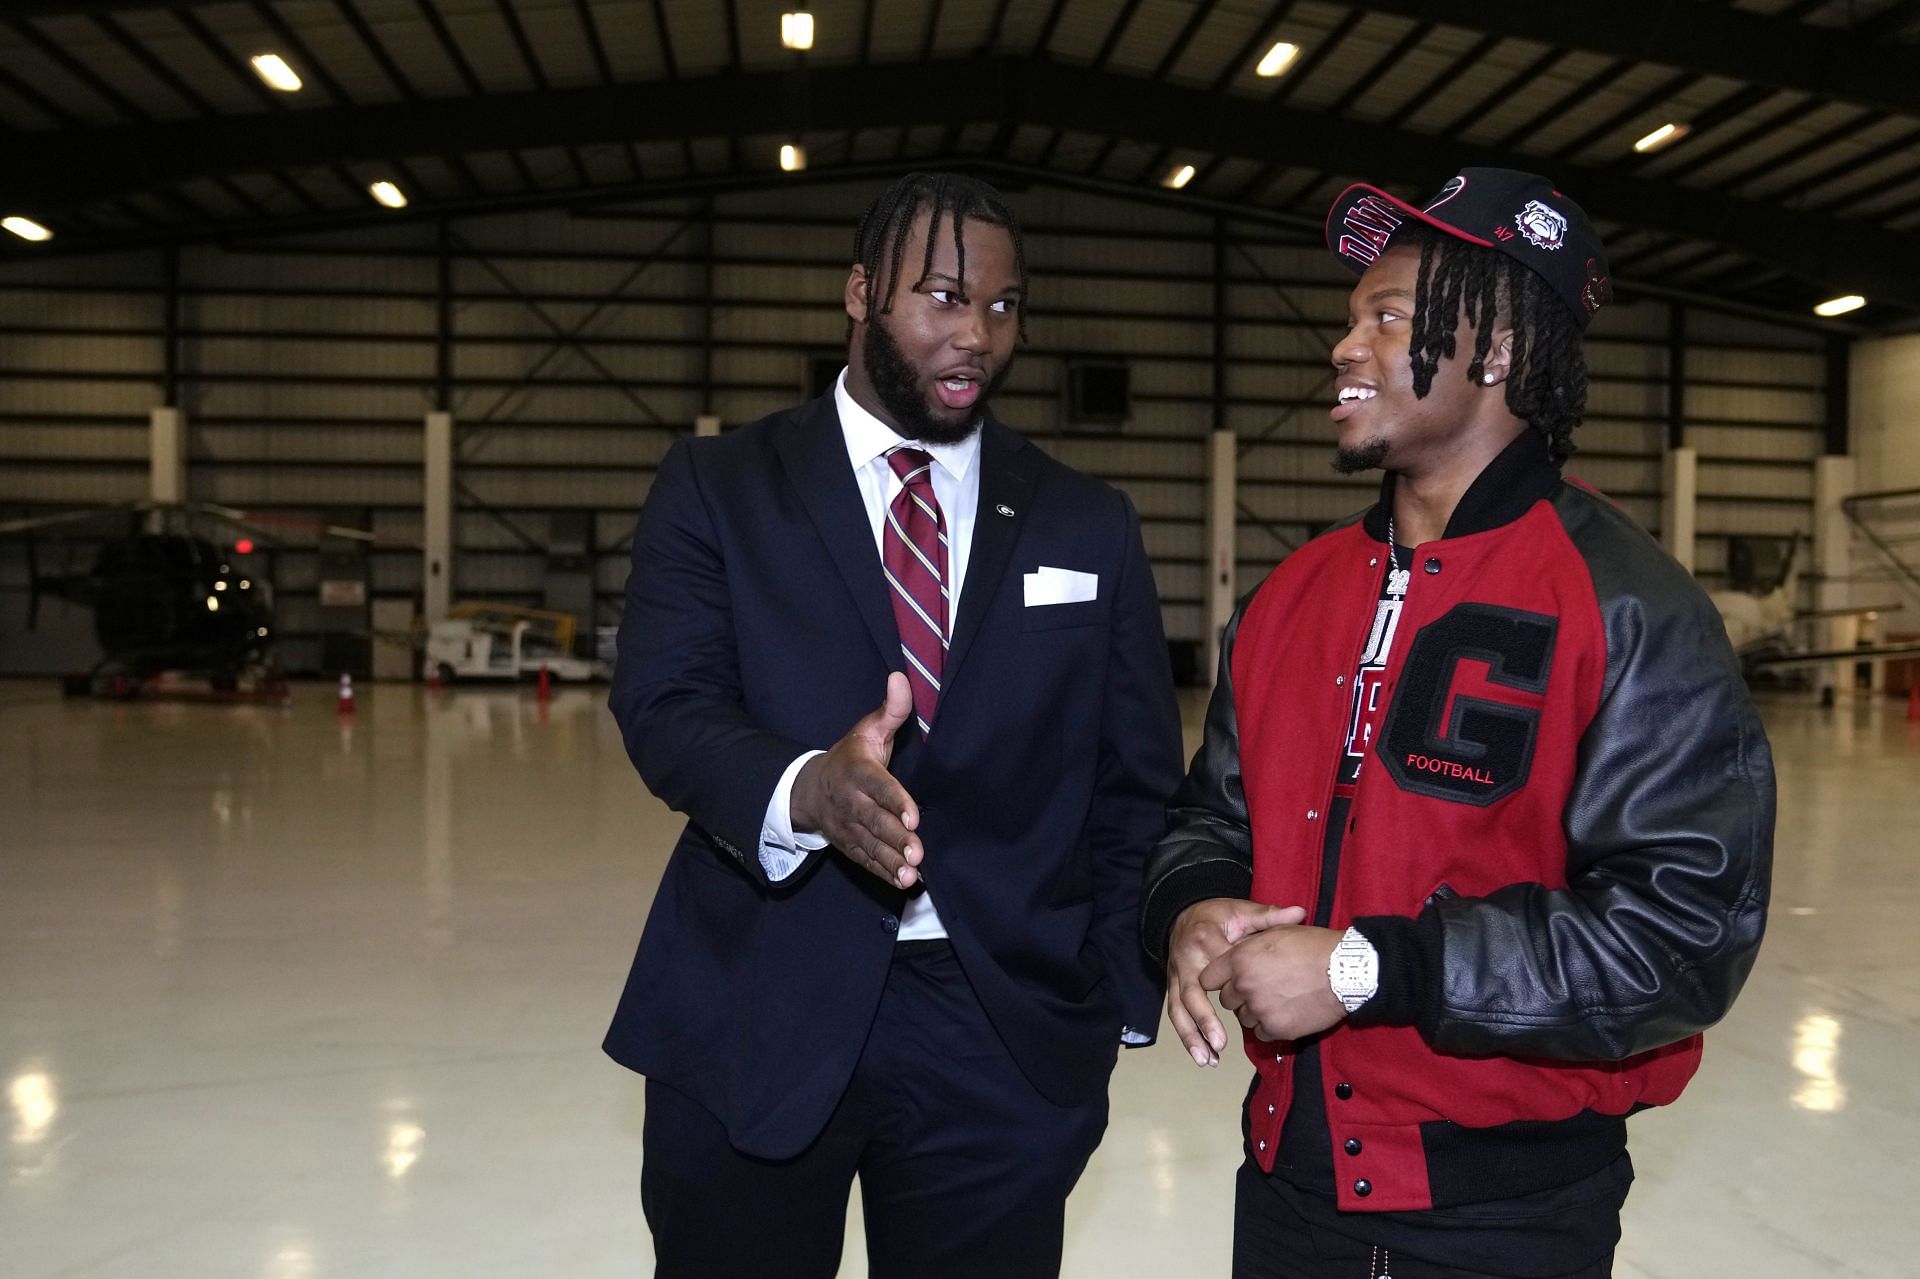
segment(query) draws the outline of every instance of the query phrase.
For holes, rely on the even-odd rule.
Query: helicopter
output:
[[[37,627],[42,599],[60,598],[93,610],[93,629],[103,656],[88,672],[67,679],[69,693],[131,697],[152,686],[162,675],[176,673],[205,679],[214,694],[285,697],[286,685],[274,659],[273,591],[265,573],[255,572],[247,560],[258,551],[270,554],[275,533],[269,518],[208,503],[163,503],[142,501],[0,522],[0,536],[25,539],[29,597],[26,618],[28,630]],[[125,531],[102,540],[89,570],[75,573],[45,573],[39,565],[39,544],[48,534],[71,533],[91,524],[124,522]],[[368,531],[329,524],[273,521],[317,535],[373,542]],[[195,530],[212,524],[238,536],[224,544]]]

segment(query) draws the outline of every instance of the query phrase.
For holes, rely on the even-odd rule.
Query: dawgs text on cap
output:
[[[1583,210],[1539,175],[1498,168],[1465,168],[1421,209],[1370,185],[1354,184],[1335,199],[1327,223],[1327,243],[1357,275],[1366,270],[1410,218],[1459,239],[1503,253],[1541,276],[1585,326],[1597,310],[1613,298],[1603,247]]]

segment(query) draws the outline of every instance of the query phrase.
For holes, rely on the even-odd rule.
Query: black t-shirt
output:
[[[1382,569],[1375,613],[1355,671],[1346,732],[1323,840],[1323,861],[1318,894],[1310,922],[1325,928],[1331,917],[1341,847],[1351,819],[1351,800],[1385,708],[1382,685],[1387,660],[1397,639],[1399,621],[1410,578],[1409,567],[1413,562],[1412,550],[1396,546],[1394,556]],[[1317,1038],[1296,1043],[1294,1099],[1282,1132],[1274,1172],[1305,1190],[1334,1195],[1334,1171],[1319,1064]]]
[[[1293,1099],[1279,1142],[1272,1175],[1303,1191],[1301,1210],[1325,1229],[1442,1265],[1498,1273],[1568,1273],[1603,1257],[1617,1243],[1619,1210],[1632,1176],[1630,1162],[1624,1157],[1578,1182],[1514,1199],[1421,1212],[1347,1213],[1338,1209],[1318,1042],[1317,1036],[1296,1043]],[[1368,638],[1354,675],[1350,715],[1323,843],[1323,867],[1311,922],[1325,928],[1331,918],[1341,847],[1351,827],[1351,802],[1386,708],[1382,685],[1386,662],[1396,640],[1411,570],[1390,565],[1412,565],[1413,550],[1396,546],[1394,558],[1382,567],[1381,585]]]

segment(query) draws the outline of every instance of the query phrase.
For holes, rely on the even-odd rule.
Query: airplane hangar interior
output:
[[[1379,473],[1334,470],[1336,368],[1355,277],[1329,248],[1328,209],[1356,182],[1420,205],[1464,168],[1540,173],[1591,216],[1612,297],[1587,328],[1588,403],[1565,474],[1604,493],[1693,575],[1716,609],[1773,747],[1779,807],[1765,946],[1682,1102],[1631,1119],[1634,1171],[1613,1273],[1637,1279],[1920,1274],[1910,1202],[1920,1179],[1920,455],[1920,1],[1652,0],[1500,5],[1443,0],[363,0],[21,0],[0,10],[0,705],[0,1274],[15,1279],[638,1276],[654,1264],[639,1188],[646,1086],[599,1047],[683,817],[648,792],[607,709],[637,520],[669,449],[832,394],[848,358],[848,276],[862,210],[902,174],[948,170],[991,182],[1022,223],[1030,310],[993,414],[1044,453],[1123,491],[1139,514],[1189,756],[1198,747],[1228,618],[1277,566],[1377,498]],[[1247,1063],[1197,1070],[1163,1022],[1156,1045],[1119,1054],[1107,1133],[1065,1206],[1065,1276],[1227,1276]],[[841,1274],[868,1274],[856,1196]]]

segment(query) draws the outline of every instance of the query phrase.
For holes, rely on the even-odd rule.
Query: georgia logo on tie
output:
[[[1563,247],[1568,221],[1564,215],[1539,200],[1531,200],[1515,217],[1515,223],[1528,240],[1537,247],[1546,250],[1557,250]]]

